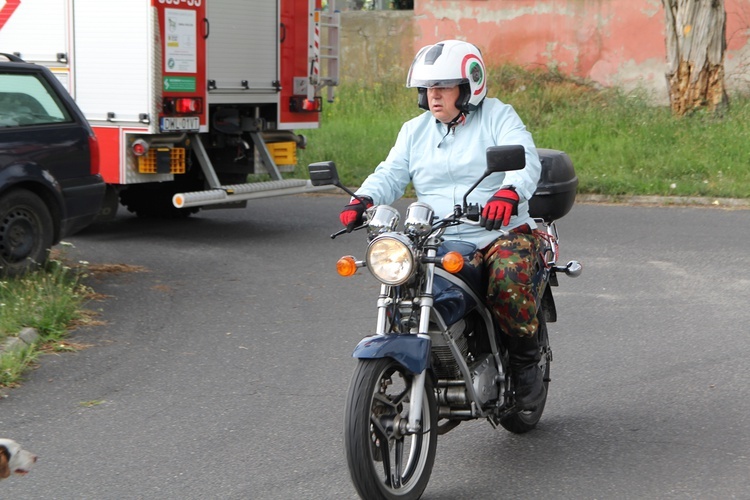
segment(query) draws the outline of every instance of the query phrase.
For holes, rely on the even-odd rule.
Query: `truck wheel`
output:
[[[0,197],[0,276],[16,277],[36,268],[46,262],[49,250],[53,242],[53,221],[49,210],[40,197],[25,189],[14,189]]]
[[[131,212],[142,218],[155,218],[170,219],[185,218],[199,211],[199,207],[177,208],[172,204],[172,196],[177,192],[194,190],[195,189],[181,189],[173,183],[169,182],[155,185],[150,184],[132,185],[125,188],[120,192],[120,203]]]

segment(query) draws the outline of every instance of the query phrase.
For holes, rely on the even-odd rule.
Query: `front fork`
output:
[[[410,389],[410,410],[406,429],[406,433],[414,433],[421,432],[421,417],[424,397],[425,379],[427,372],[428,360],[424,358],[420,364],[424,367],[421,371],[415,374]],[[420,318],[417,332],[412,331],[411,334],[430,343],[430,338],[428,334],[431,312],[433,301],[432,290],[434,278],[434,263],[430,262],[425,265],[425,272],[422,292],[418,298],[420,310]],[[391,289],[389,285],[381,284],[380,293],[377,304],[378,311],[377,313],[376,334],[380,336],[387,336],[388,319],[387,310],[393,303],[393,298],[390,293]],[[436,248],[429,248],[427,252],[427,260],[433,260],[437,252]],[[424,356],[429,357],[429,349],[424,350]]]
[[[428,338],[429,325],[433,303],[433,295],[432,295],[434,276],[434,258],[437,252],[435,248],[429,248],[427,252],[427,257],[429,261],[425,266],[425,270],[424,289],[420,297],[420,317],[418,331],[417,335]],[[411,404],[408,419],[407,431],[414,433],[421,432],[421,417],[427,367],[421,372],[414,377],[410,393],[410,400]]]

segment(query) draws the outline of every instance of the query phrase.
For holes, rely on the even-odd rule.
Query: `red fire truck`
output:
[[[72,95],[95,131],[100,147],[100,172],[108,186],[104,212],[113,214],[119,203],[140,216],[185,216],[205,206],[239,207],[254,198],[299,193],[315,190],[306,179],[284,179],[281,173],[294,169],[297,148],[304,147],[306,138],[295,131],[318,127],[324,95],[332,102],[334,86],[338,84],[339,14],[321,11],[320,0],[0,0],[0,50],[49,67]]]

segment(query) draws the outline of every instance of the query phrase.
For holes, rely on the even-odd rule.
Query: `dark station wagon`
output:
[[[26,63],[17,57],[9,54],[0,54],[0,276],[18,276],[42,264],[47,260],[49,249],[61,240],[93,222],[99,212],[105,190],[105,185],[99,173],[99,152],[95,135],[71,96],[50,70],[40,65]]]

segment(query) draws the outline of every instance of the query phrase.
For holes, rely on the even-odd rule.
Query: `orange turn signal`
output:
[[[354,257],[350,256],[344,256],[338,260],[336,265],[338,274],[342,276],[347,277],[351,276],[355,274],[357,269],[357,265]]]
[[[459,272],[463,268],[464,264],[464,260],[463,256],[459,253],[455,251],[450,251],[443,256],[441,263],[443,268],[450,273],[454,274]]]

